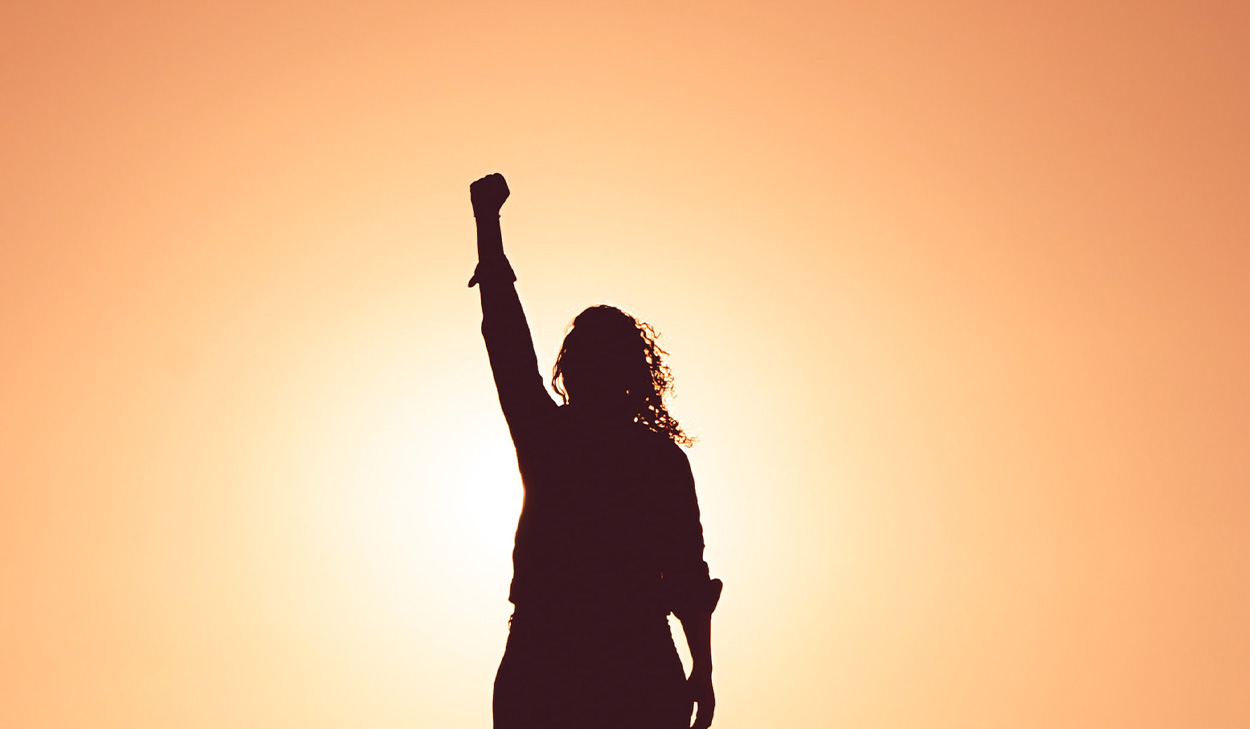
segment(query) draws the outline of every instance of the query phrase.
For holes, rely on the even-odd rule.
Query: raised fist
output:
[[[475,216],[498,216],[501,207],[511,193],[503,176],[498,173],[493,173],[477,180],[470,185],[471,202]]]

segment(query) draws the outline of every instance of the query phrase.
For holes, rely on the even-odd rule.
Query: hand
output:
[[[710,672],[693,671],[687,681],[687,686],[693,700],[697,705],[695,721],[690,729],[707,729],[711,725],[715,708],[715,699]]]
[[[511,193],[503,176],[498,173],[493,173],[477,180],[470,185],[470,193],[472,205],[475,216],[498,216],[501,207]]]

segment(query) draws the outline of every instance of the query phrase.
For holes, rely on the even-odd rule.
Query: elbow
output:
[[[723,582],[719,579],[710,579],[700,584],[688,584],[677,588],[671,596],[671,612],[682,621],[704,617],[710,617],[718,605],[723,587]]]

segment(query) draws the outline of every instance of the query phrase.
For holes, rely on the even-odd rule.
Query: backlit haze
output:
[[[1250,725],[1250,62],[1250,5],[1231,2],[580,3],[54,2],[7,3],[0,20],[0,723],[13,728],[487,728],[493,677],[507,634],[511,539],[522,493],[480,334],[469,182],[498,170],[512,186],[502,225],[543,371],[548,373],[567,322],[586,305],[609,301],[655,324],[677,379],[673,412],[701,441],[691,450],[712,571],[727,585],[713,624],[718,727],[1243,729]]]

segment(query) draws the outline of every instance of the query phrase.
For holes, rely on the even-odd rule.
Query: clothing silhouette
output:
[[[503,412],[515,446],[525,494],[515,539],[510,601],[515,604],[507,644],[494,684],[494,729],[688,729],[693,705],[699,704],[695,727],[703,729],[711,724],[715,701],[711,683],[710,616],[719,599],[722,583],[709,577],[694,482],[688,460],[678,444],[691,442],[662,402],[672,380],[651,328],[612,306],[591,307],[577,317],[562,346],[552,383],[565,402],[557,405],[544,386],[512,270],[503,252],[498,213],[510,190],[497,173],[474,182],[470,189],[477,224],[479,264],[469,285],[479,286],[483,313],[482,331]],[[671,611],[681,621],[695,665],[686,679],[666,618]]]

